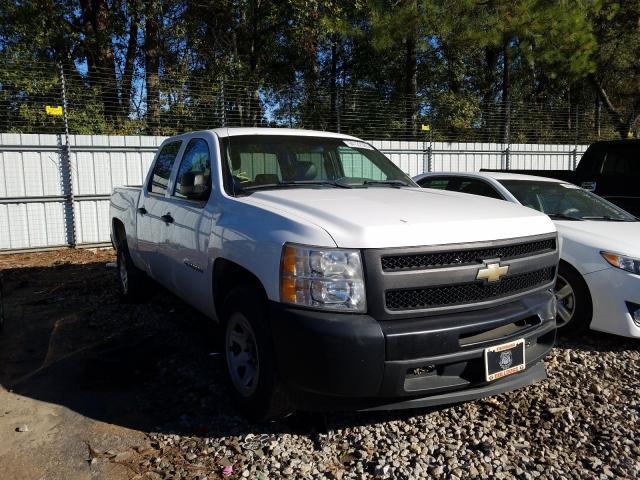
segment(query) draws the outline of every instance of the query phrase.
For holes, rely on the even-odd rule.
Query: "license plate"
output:
[[[486,348],[484,351],[485,367],[486,381],[493,381],[521,371],[525,369],[525,348],[524,339],[519,339],[514,341],[507,343]]]

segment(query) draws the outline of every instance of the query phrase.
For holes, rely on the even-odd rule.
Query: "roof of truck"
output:
[[[338,138],[357,140],[361,140],[355,137],[338,133],[323,131],[286,128],[268,128],[246,127],[223,127],[210,130],[220,137],[224,137],[246,135],[281,135],[296,136],[315,137]]]

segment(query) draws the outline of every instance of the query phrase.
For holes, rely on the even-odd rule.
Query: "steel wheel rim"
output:
[[[557,317],[558,328],[563,327],[570,323],[575,314],[576,304],[576,298],[575,293],[569,282],[565,278],[560,275],[558,275],[554,291],[557,302]]]
[[[258,349],[254,332],[249,322],[243,314],[239,313],[234,313],[229,320],[225,334],[225,350],[228,369],[230,377],[235,388],[243,397],[247,397],[253,394],[256,390],[258,385],[259,369]]]
[[[118,268],[120,280],[122,291],[126,294],[128,291],[128,274],[126,266],[126,261],[122,252],[119,253],[120,259],[118,263]]]

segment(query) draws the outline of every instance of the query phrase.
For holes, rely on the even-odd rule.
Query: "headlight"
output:
[[[366,302],[362,263],[359,250],[350,250],[310,247],[290,244],[284,246],[281,265],[280,290],[282,302],[322,309],[355,312],[364,312],[366,308]]]
[[[625,256],[608,252],[601,252],[602,257],[612,266],[635,274],[640,274],[640,260]]]

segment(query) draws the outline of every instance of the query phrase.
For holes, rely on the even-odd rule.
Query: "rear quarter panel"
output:
[[[115,219],[119,220],[124,226],[127,238],[127,243],[131,254],[136,264],[137,262],[137,234],[136,230],[137,208],[139,198],[141,191],[141,187],[116,187],[111,195],[110,204],[111,232],[112,243],[114,243],[115,235],[114,229]]]

